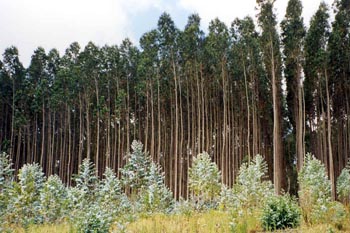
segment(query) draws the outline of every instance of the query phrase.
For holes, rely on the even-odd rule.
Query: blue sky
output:
[[[218,0],[212,1],[192,0],[88,0],[0,0],[0,52],[3,53],[6,47],[14,45],[19,49],[21,61],[28,67],[33,50],[39,46],[44,47],[47,51],[52,48],[57,48],[63,54],[68,45],[74,41],[78,41],[83,48],[90,40],[101,46],[105,44],[120,44],[122,40],[128,37],[136,44],[142,34],[152,29],[156,28],[158,19],[162,12],[169,12],[178,28],[183,29],[189,15],[193,13],[198,13],[202,19],[202,27],[205,31],[211,19],[217,17],[228,25],[237,17],[241,18],[247,15],[255,16],[256,0]],[[302,0],[304,7],[303,14],[306,24],[317,9],[321,0]],[[287,0],[277,0],[275,4],[275,11],[279,20],[283,18],[287,4]],[[333,0],[325,0],[330,6]]]

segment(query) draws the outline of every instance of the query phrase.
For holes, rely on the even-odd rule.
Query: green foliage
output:
[[[42,190],[40,194],[40,201],[41,213],[43,217],[44,222],[51,223],[62,220],[62,218],[66,216],[67,212],[68,204],[68,199],[67,190],[60,178],[56,175],[51,175],[46,181]]]
[[[79,167],[79,171],[77,175],[73,177],[76,185],[76,187],[81,193],[82,202],[83,200],[87,201],[88,198],[90,201],[95,199],[95,196],[96,190],[98,186],[98,178],[96,175],[96,169],[94,163],[93,163],[86,158]]]
[[[268,197],[273,196],[273,187],[271,182],[266,180],[268,170],[267,163],[261,155],[256,155],[254,159],[249,164],[244,162],[241,166],[237,179],[237,183],[234,187],[235,200],[240,208],[247,209],[261,208],[264,204]]]
[[[137,194],[140,189],[146,187],[148,181],[147,178],[149,175],[151,163],[148,153],[143,153],[143,145],[141,142],[134,140],[131,145],[132,153],[127,156],[127,162],[123,169],[121,169],[122,179],[124,185],[131,188],[133,194]]]
[[[216,164],[212,162],[208,153],[205,152],[196,156],[193,160],[192,166],[189,171],[189,188],[193,193],[194,197],[197,202],[209,203],[214,200],[214,199],[220,192],[221,187],[220,178],[221,174]]]
[[[171,191],[168,189],[164,183],[164,175],[160,172],[160,167],[152,162],[147,180],[147,186],[143,188],[140,193],[139,202],[141,206],[141,211],[150,213],[157,212],[165,212],[170,211],[174,203],[173,195]]]
[[[235,194],[234,190],[229,188],[225,185],[222,185],[221,191],[220,194],[219,209],[222,210],[227,210],[233,208],[236,203]]]
[[[108,209],[102,208],[101,207],[98,203],[93,203],[86,207],[85,207],[83,211],[79,211],[77,216],[76,214],[73,224],[75,228],[75,231],[81,233],[108,233],[111,226],[113,222],[113,216],[109,211]]]
[[[191,200],[186,200],[182,198],[180,198],[180,200],[175,203],[173,213],[180,215],[184,215],[188,217],[190,217],[194,212],[196,208],[195,203]]]
[[[97,202],[99,203],[100,207],[106,210],[114,216],[114,217],[130,211],[131,205],[127,197],[122,190],[121,182],[116,176],[113,170],[107,167],[103,175],[104,177],[100,184],[98,191],[98,198]]]
[[[138,141],[133,141],[132,146],[132,153],[129,154],[127,163],[121,171],[124,185],[128,188],[130,187],[132,192],[131,197],[135,205],[137,211],[154,212],[164,212],[169,210],[173,204],[172,192],[164,185],[164,176],[161,172],[161,168],[152,162],[147,152],[144,152],[142,143]],[[135,197],[137,201],[133,200]]]
[[[316,216],[313,218],[317,219],[317,223],[326,223],[326,222],[333,225],[339,230],[343,230],[343,227],[347,218],[347,213],[345,207],[340,203],[336,201],[331,201],[333,202],[328,202],[326,205],[327,209],[326,213],[321,216],[324,218],[317,218],[320,216]]]
[[[10,213],[10,217],[11,221],[26,226],[31,223],[38,223],[42,222],[42,217],[40,213],[40,193],[44,186],[45,177],[41,167],[35,163],[33,164],[25,164],[19,171],[18,176],[19,182],[14,184],[13,188],[11,191],[11,203],[8,208],[8,210]]]
[[[318,221],[327,210],[326,203],[330,202],[331,198],[331,184],[329,180],[324,166],[322,163],[309,153],[305,157],[304,165],[299,173],[298,180],[300,188],[299,195],[299,200],[304,220],[307,223],[313,223]],[[320,214],[315,215],[315,211]]]
[[[1,153],[0,154],[0,191],[4,191],[3,190],[13,179],[13,172],[12,165],[13,165],[11,160],[9,157],[9,155],[4,152],[3,152]]]
[[[70,209],[70,220],[72,224],[77,232],[108,232],[113,219],[115,212],[111,210],[106,202],[102,201],[112,201],[113,194],[106,195],[106,189],[113,187],[113,191],[117,191],[116,196],[120,190],[117,183],[112,183],[110,180],[106,181],[105,179],[99,194],[99,181],[96,175],[95,165],[87,159],[85,159],[79,168],[79,173],[74,178],[76,185],[76,187],[69,188],[68,193]],[[113,177],[109,170],[106,176]],[[103,200],[100,202],[99,196]],[[111,189],[107,191],[112,191]]]
[[[274,196],[268,199],[263,209],[262,215],[261,219],[263,228],[266,230],[274,230],[290,228],[294,228],[300,225],[300,214],[301,216],[300,210],[296,201],[288,195],[284,195],[282,196]]]
[[[350,167],[348,166],[341,171],[341,173],[337,180],[337,186],[336,184],[337,194],[338,196],[343,203],[349,204],[350,198]]]
[[[4,153],[0,153],[0,222],[1,222],[5,223],[6,219],[7,210],[11,200],[10,199],[10,192],[12,188],[13,172],[12,165],[13,165],[9,157],[6,153],[2,152]],[[0,227],[0,231],[1,233],[4,229],[5,230],[1,225]]]
[[[266,178],[268,169],[267,164],[263,157],[260,155],[256,155],[250,163],[242,163],[237,179],[237,181],[232,190],[225,188],[222,191],[221,201],[220,205],[231,211],[231,223],[230,223],[232,232],[248,232],[248,220],[251,221],[259,217],[263,207],[269,198],[274,195],[273,187],[271,181],[263,180]]]

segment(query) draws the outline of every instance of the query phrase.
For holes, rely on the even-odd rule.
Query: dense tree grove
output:
[[[62,181],[70,185],[74,175],[86,157],[96,165],[96,175],[102,178],[106,167],[113,169],[119,177],[130,156],[131,142],[136,139],[142,142],[151,159],[160,166],[165,175],[165,182],[176,198],[190,196],[188,174],[195,156],[206,150],[210,159],[218,165],[220,180],[229,187],[233,187],[240,165],[259,153],[266,159],[270,178],[273,182],[276,194],[283,190],[296,192],[296,173],[302,169],[305,152],[309,151],[322,161],[331,180],[332,198],[336,197],[336,179],[348,161],[350,148],[350,5],[347,0],[336,0],[334,5],[335,19],[329,24],[329,7],[323,2],[311,20],[309,29],[303,24],[301,0],[290,0],[279,31],[272,0],[257,0],[258,11],[257,26],[252,18],[235,19],[229,27],[217,18],[210,22],[207,35],[201,29],[199,15],[190,15],[184,30],[178,29],[169,14],[165,13],[160,16],[157,27],[141,36],[139,48],[126,38],[120,45],[99,47],[91,41],[83,48],[76,42],[72,43],[61,56],[56,49],[45,51],[41,46],[35,50],[28,68],[23,67],[19,59],[19,51],[13,46],[6,49],[0,62],[0,150],[9,154],[16,172],[26,163],[39,163],[47,177],[56,173]]]

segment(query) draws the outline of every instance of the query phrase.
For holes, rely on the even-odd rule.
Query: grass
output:
[[[67,233],[71,232],[71,228],[69,224],[67,223],[64,223],[60,224],[54,224],[36,225],[31,225],[28,230],[27,232],[34,233]],[[16,226],[12,226],[8,228],[12,231],[9,232],[20,233],[25,233],[25,231],[23,228]]]
[[[207,213],[195,213],[189,216],[183,215],[157,215],[146,218],[142,218],[135,222],[130,224],[127,228],[127,231],[133,233],[145,233],[166,232],[170,233],[187,232],[216,232],[225,233],[229,232],[229,225],[230,219],[229,215],[223,212],[212,211]]]
[[[211,232],[226,233],[231,232],[230,229],[231,215],[228,213],[220,211],[211,211],[206,213],[194,213],[190,215],[170,215],[158,214],[150,216],[144,216],[139,218],[134,222],[127,225],[126,232],[133,233],[198,233],[213,233]],[[313,233],[350,232],[350,220],[349,217],[343,229],[340,231],[330,224],[320,224],[312,226],[307,226],[303,223],[299,228],[280,231],[277,232],[298,233],[300,232],[305,233]],[[69,233],[73,231],[68,223],[61,223],[63,224],[47,225],[34,225],[29,227],[28,232],[33,233]],[[237,232],[246,232],[251,233],[262,232],[262,230],[257,219],[252,216],[240,220],[239,227]],[[12,227],[11,232],[25,233],[24,229],[19,227]],[[116,227],[112,232],[121,232]]]

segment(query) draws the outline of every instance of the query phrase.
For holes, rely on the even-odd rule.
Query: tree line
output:
[[[282,189],[293,192],[297,190],[296,173],[302,168],[305,153],[310,151],[325,164],[332,183],[332,198],[336,196],[335,181],[341,170],[346,165],[350,148],[350,95],[350,3],[346,0],[336,0],[332,7],[335,13],[334,21],[330,23],[330,7],[322,2],[306,29],[302,16],[302,5],[300,0],[289,0],[285,17],[279,26],[276,20],[273,0],[257,0],[257,26],[251,17],[235,19],[229,27],[217,18],[210,22],[207,35],[201,30],[199,14],[190,15],[184,30],[178,29],[169,14],[163,13],[160,17],[156,28],[144,34],[140,39],[139,48],[126,38],[120,45],[99,47],[91,41],[82,49],[77,42],[71,43],[62,56],[55,48],[47,52],[40,46],[33,53],[29,67],[25,68],[20,61],[18,49],[13,46],[6,49],[0,62],[0,151],[8,151],[17,171],[25,163],[39,162],[46,175],[58,174],[68,185],[84,159],[88,158],[96,164],[96,173],[101,177],[106,166],[112,168],[119,174],[129,155],[129,148],[134,139],[141,140],[153,160],[160,165],[165,173],[165,182],[177,198],[189,196],[187,175],[194,156],[206,150],[221,172],[221,182],[232,187],[242,161],[250,161],[257,153],[265,157],[269,167],[269,177],[274,183],[276,193],[280,193]]]

